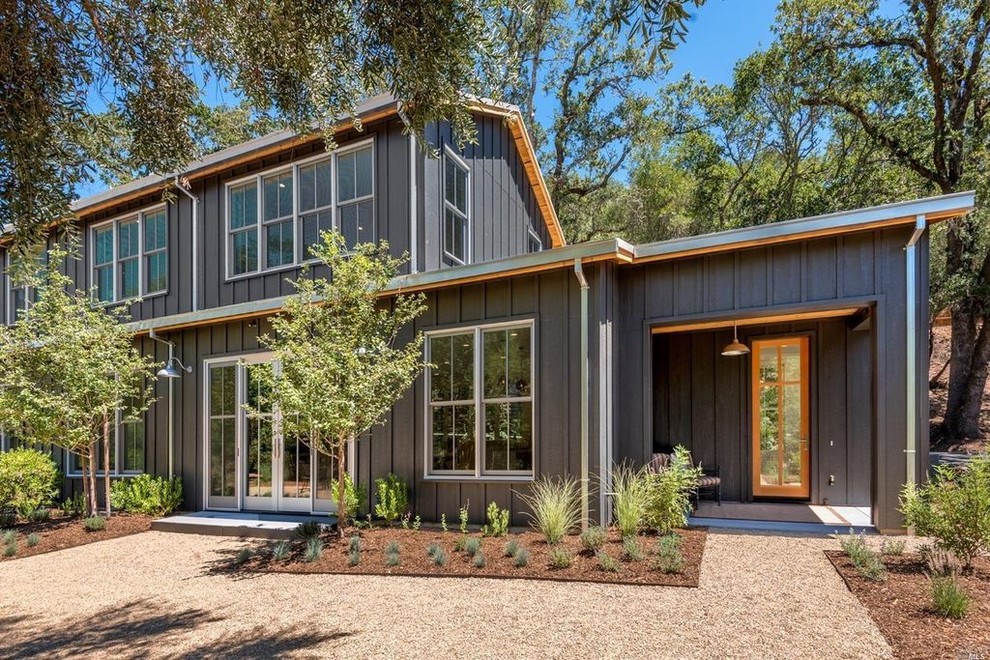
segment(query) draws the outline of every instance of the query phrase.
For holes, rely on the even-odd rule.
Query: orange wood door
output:
[[[809,425],[810,398],[809,387],[809,336],[793,336],[788,337],[754,340],[752,344],[752,472],[754,497],[810,498],[810,448]]]

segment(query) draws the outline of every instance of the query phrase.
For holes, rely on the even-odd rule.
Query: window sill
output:
[[[449,482],[472,483],[529,483],[533,482],[535,478],[532,474],[526,475],[484,475],[480,476],[455,474],[453,475],[438,475],[432,474],[424,476],[423,481],[428,482]]]
[[[100,306],[107,307],[128,306],[140,303],[149,300],[165,296],[169,293],[167,289],[166,290],[149,294],[142,296],[133,297],[125,299],[112,301],[104,301],[96,300],[96,303]]]

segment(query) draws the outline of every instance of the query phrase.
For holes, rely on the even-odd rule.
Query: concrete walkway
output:
[[[478,657],[509,658],[540,657],[637,658],[676,657],[845,658],[890,657],[890,650],[872,621],[828,563],[821,550],[838,546],[835,540],[714,531],[709,535],[699,588],[636,587],[505,580],[281,575],[232,575],[219,569],[242,547],[261,542],[152,532],[0,564],[0,657],[64,657],[81,654],[109,657]]]

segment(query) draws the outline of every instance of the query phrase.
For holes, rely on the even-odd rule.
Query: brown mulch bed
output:
[[[897,658],[990,658],[990,558],[980,558],[975,562],[973,574],[958,575],[959,584],[971,598],[969,613],[959,621],[942,617],[931,610],[930,582],[921,559],[915,554],[882,557],[889,574],[884,582],[869,581],[858,573],[845,553],[827,550],[826,554],[849,588],[868,610],[872,618],[890,644]]]
[[[556,569],[549,564],[550,548],[541,535],[530,531],[498,538],[484,538],[477,534],[468,535],[481,540],[481,550],[486,560],[486,567],[476,569],[466,551],[454,551],[455,544],[462,535],[455,531],[415,530],[377,528],[359,531],[362,540],[360,564],[353,567],[348,564],[350,533],[343,540],[328,536],[322,558],[313,562],[303,562],[304,542],[295,540],[290,558],[280,561],[273,558],[269,548],[261,551],[239,568],[244,570],[269,572],[392,575],[435,577],[470,577],[505,578],[697,587],[707,531],[703,527],[676,531],[682,540],[681,551],[686,562],[681,573],[665,574],[653,567],[653,559],[658,537],[645,535],[637,537],[646,557],[640,561],[629,561],[624,558],[622,542],[617,532],[611,530],[603,549],[621,564],[618,573],[601,570],[593,553],[583,550],[578,535],[567,536],[559,545],[572,552],[573,562],[570,568]],[[510,539],[529,551],[529,564],[525,567],[517,567],[514,558],[504,556],[504,548]],[[426,552],[430,543],[437,543],[447,552],[448,560],[444,567],[436,566]],[[386,548],[393,540],[400,545],[400,566],[386,567]]]
[[[96,542],[148,531],[153,517],[127,514],[114,514],[107,522],[106,529],[99,531],[87,532],[83,525],[83,518],[69,517],[53,517],[50,521],[17,523],[13,527],[2,530],[13,529],[18,533],[17,552],[13,557],[5,557],[0,553],[0,561],[7,561],[70,548]],[[32,533],[38,534],[40,538],[39,543],[33,547],[28,547],[27,538]],[[4,545],[0,543],[0,551]]]

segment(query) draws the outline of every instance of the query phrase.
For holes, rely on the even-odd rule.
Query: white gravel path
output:
[[[213,569],[250,541],[150,532],[0,564],[0,658],[25,656],[170,657],[426,657],[789,658],[890,658],[890,649],[855,597],[849,593],[821,551],[839,545],[834,540],[712,531],[707,541],[699,588],[609,586],[526,581],[339,576],[261,575],[236,578]]]

